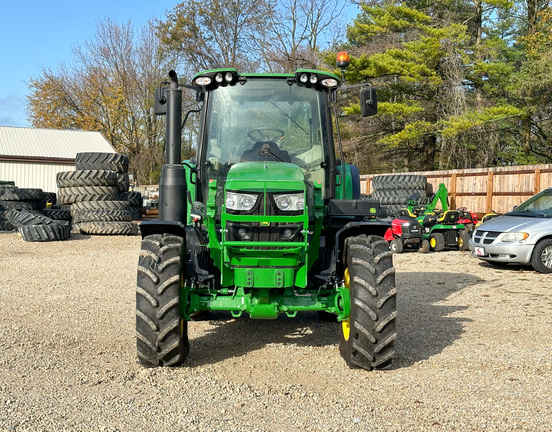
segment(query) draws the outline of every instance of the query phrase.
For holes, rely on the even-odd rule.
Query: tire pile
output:
[[[59,172],[56,178],[58,189],[57,197],[60,204],[70,205],[70,212],[73,223],[73,229],[78,230],[82,233],[94,235],[138,235],[138,226],[132,222],[131,207],[128,194],[129,183],[128,168],[128,156],[116,153],[77,153],[75,163],[76,171]],[[137,201],[133,197],[133,208]]]
[[[44,208],[48,201],[55,203],[55,193],[44,193],[41,189],[23,188],[2,185],[0,188],[0,230],[9,231],[18,230],[25,241],[37,242],[66,240],[70,236],[71,224],[67,217],[67,210],[63,217],[64,220],[58,220],[57,214],[51,214],[49,218],[42,213],[48,211]],[[64,211],[58,209],[58,213]]]
[[[416,175],[393,174],[387,175],[375,176],[372,180],[372,191],[371,198],[380,202],[380,205],[387,207],[390,216],[395,216],[401,208],[407,207],[409,197],[416,193],[421,197],[426,197],[427,183],[427,178],[422,175]]]
[[[40,211],[46,204],[46,199],[45,195],[41,189],[23,188],[14,187],[13,182],[11,184],[7,183],[2,183],[0,186],[0,231],[12,231],[17,228],[10,222],[8,215],[11,210],[19,210],[23,209]]]
[[[24,241],[32,242],[59,241],[64,240],[70,237],[71,227],[71,222],[64,220],[55,220],[45,216],[41,213],[24,209],[13,209],[9,211],[8,216],[10,223],[18,229]]]

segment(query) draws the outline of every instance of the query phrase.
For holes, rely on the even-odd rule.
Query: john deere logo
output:
[[[370,208],[370,212],[371,214],[375,214],[376,212],[376,208]]]
[[[261,222],[261,226],[266,227],[270,226],[270,222],[263,222],[265,221]]]

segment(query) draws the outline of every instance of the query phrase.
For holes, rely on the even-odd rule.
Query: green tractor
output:
[[[429,241],[430,248],[437,252],[444,250],[446,247],[457,248],[462,251],[467,251],[470,235],[465,224],[464,212],[457,210],[449,209],[448,198],[448,190],[442,182],[432,197],[427,198],[411,197],[408,203],[408,209],[401,210],[417,218],[422,227],[422,239]],[[437,208],[440,203],[440,209]]]
[[[336,92],[345,87],[337,75],[317,70],[299,70],[293,74],[242,74],[233,69],[217,69],[198,73],[189,85],[180,85],[174,71],[169,72],[170,81],[162,84],[155,94],[155,113],[167,116],[166,162],[160,178],[159,220],[143,222],[140,226],[142,239],[137,272],[136,319],[138,362],[147,367],[172,366],[181,364],[190,349],[186,328],[193,315],[226,310],[235,318],[245,314],[254,319],[276,319],[280,314],[292,318],[299,312],[318,311],[322,316],[333,315],[340,324],[339,351],[351,368],[382,369],[392,366],[396,333],[396,303],[395,272],[388,244],[382,237],[389,225],[378,203],[361,197],[358,167],[344,163],[335,108]],[[200,113],[197,156],[181,163],[182,87],[195,91]],[[364,84],[359,92],[362,116],[374,115],[377,111],[375,90]],[[343,58],[338,64],[343,74],[349,58]]]

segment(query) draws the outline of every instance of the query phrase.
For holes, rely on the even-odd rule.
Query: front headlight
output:
[[[502,242],[508,242],[521,241],[527,239],[529,236],[529,234],[524,232],[510,232],[504,234],[501,239]]]
[[[289,194],[275,195],[274,200],[279,210],[284,211],[300,211],[304,209],[304,193],[298,193],[296,194]]]
[[[226,209],[232,210],[243,211],[249,211],[253,209],[257,201],[257,197],[256,195],[236,193],[227,191],[226,196]]]

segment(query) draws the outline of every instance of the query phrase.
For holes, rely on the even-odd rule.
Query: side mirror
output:
[[[361,113],[362,117],[372,116],[377,114],[377,101],[376,92],[374,88],[370,87],[369,88],[365,88],[361,90],[360,95],[360,103]]]
[[[166,104],[167,100],[164,94],[164,88],[160,87],[159,87],[155,90],[154,103],[154,113],[157,115],[166,115],[167,113],[167,106]]]

